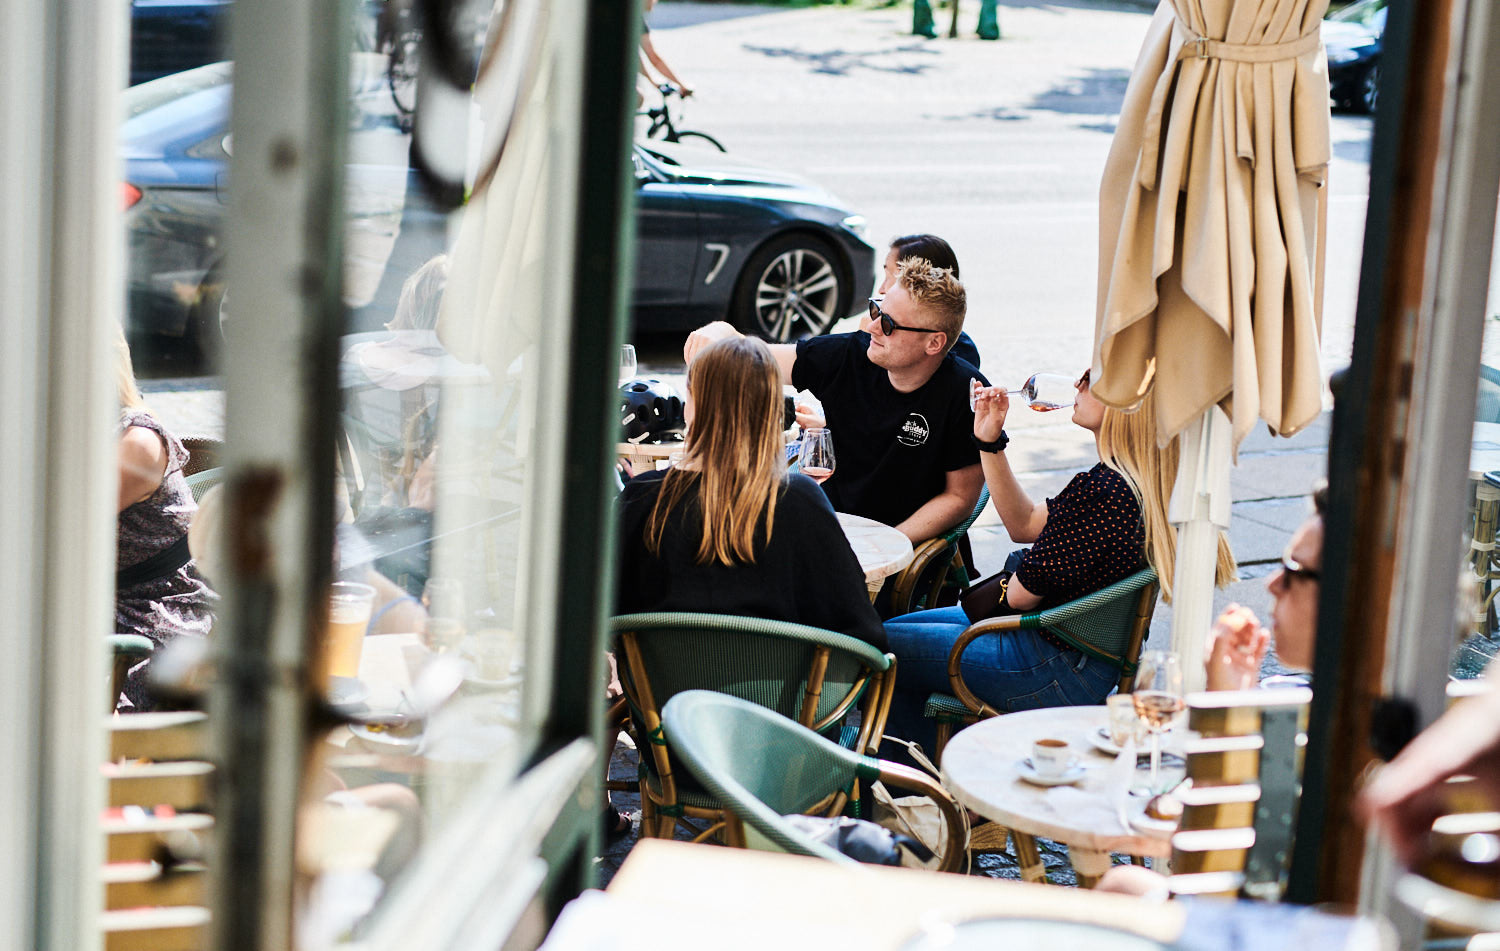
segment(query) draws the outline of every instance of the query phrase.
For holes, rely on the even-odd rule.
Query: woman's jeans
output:
[[[1019,630],[978,637],[963,653],[962,670],[966,685],[979,697],[1001,712],[1101,703],[1118,682],[1119,667],[1049,643],[1035,631]],[[960,605],[911,613],[885,622],[888,650],[897,657],[896,685],[886,734],[920,743],[929,756],[935,755],[936,721],[922,716],[926,700],[931,693],[953,694],[946,667],[952,645],[971,623]],[[905,762],[898,746],[882,747],[882,756]]]

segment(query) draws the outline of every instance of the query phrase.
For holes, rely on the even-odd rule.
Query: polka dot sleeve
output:
[[[1089,471],[1075,476],[1057,497],[1048,501],[1048,521],[1034,545],[1023,557],[1016,571],[1016,579],[1028,590],[1041,596],[1043,609],[1059,605],[1113,584],[1139,569],[1144,562],[1144,532],[1139,504],[1123,476],[1101,463]]]

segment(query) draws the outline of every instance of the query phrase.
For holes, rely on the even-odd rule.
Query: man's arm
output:
[[[692,332],[684,343],[684,361],[689,364],[700,350],[721,340],[745,336],[726,321],[715,321]],[[796,360],[796,344],[767,344],[780,369],[783,384],[791,384],[793,367]]]
[[[944,491],[929,500],[897,526],[915,545],[946,532],[963,521],[972,511],[979,497],[984,476],[979,465],[971,465],[946,473]]]

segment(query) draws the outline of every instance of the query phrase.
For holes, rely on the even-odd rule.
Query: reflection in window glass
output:
[[[516,774],[536,735],[533,711],[545,704],[543,616],[534,576],[556,534],[545,503],[564,434],[543,421],[566,400],[566,379],[550,369],[565,351],[567,321],[555,319],[558,250],[569,215],[559,205],[557,123],[548,120],[550,88],[544,70],[522,87],[534,107],[516,118],[498,171],[476,184],[479,168],[467,169],[467,203],[450,214],[412,167],[414,153],[467,156],[489,117],[481,105],[473,129],[460,122],[425,125],[410,110],[429,107],[412,57],[429,54],[416,27],[394,3],[366,9],[360,31],[374,48],[353,56],[346,196],[344,287],[348,319],[337,368],[339,391],[337,577],[352,586],[349,607],[357,662],[348,643],[336,644],[344,602],[336,595],[323,659],[331,700],[359,722],[330,732],[323,745],[324,769],[309,779],[311,816],[300,835],[317,843],[329,829],[355,828],[367,848],[352,876],[340,849],[323,849],[304,922],[306,947],[375,927],[381,902],[428,843],[457,818],[476,787]],[[459,34],[477,48],[485,33],[483,17],[460,17]],[[445,91],[467,116],[469,89]],[[423,70],[421,82],[443,82]]]
[[[1496,241],[1496,257],[1492,263],[1470,465],[1468,492],[1469,518],[1468,552],[1464,564],[1470,578],[1461,585],[1460,608],[1460,642],[1453,656],[1452,675],[1461,680],[1480,676],[1489,660],[1500,653],[1500,632],[1495,603],[1500,590],[1500,558],[1495,546],[1500,525],[1500,241]]]

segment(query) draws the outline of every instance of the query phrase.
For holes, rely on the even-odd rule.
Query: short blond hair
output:
[[[962,331],[966,312],[966,293],[962,284],[951,269],[936,267],[924,258],[908,257],[898,261],[896,282],[904,288],[913,302],[931,316],[935,324],[934,329],[942,331],[946,338],[945,353],[953,347]]]

